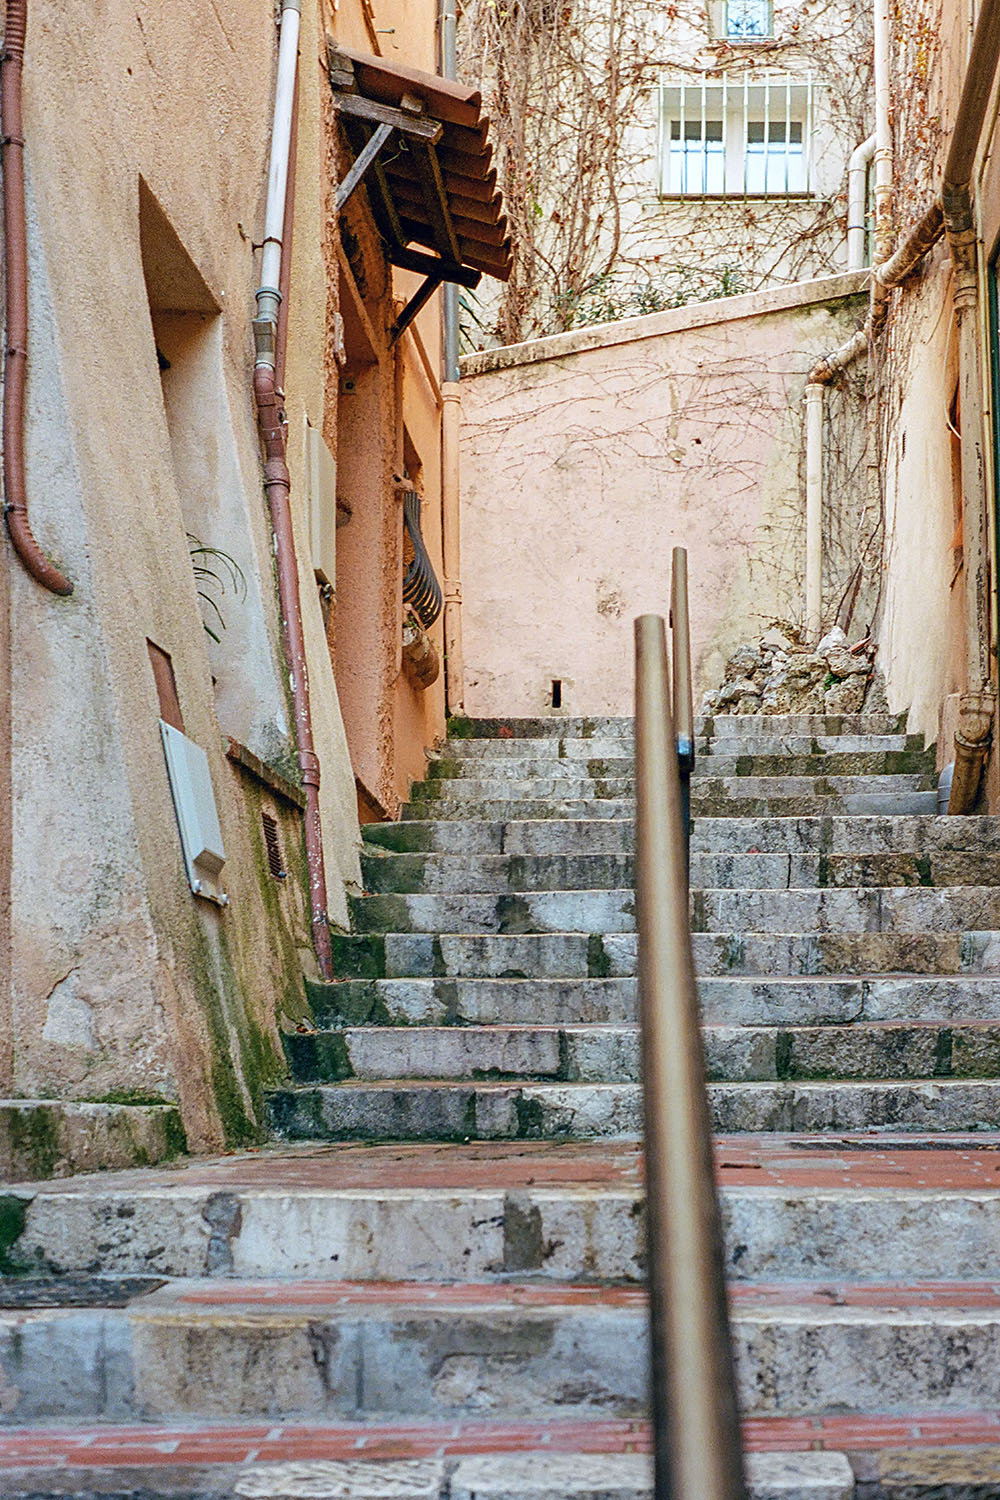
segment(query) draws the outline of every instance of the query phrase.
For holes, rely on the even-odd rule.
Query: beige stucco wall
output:
[[[632,712],[632,618],[645,611],[667,612],[671,548],[689,548],[693,651],[699,690],[716,684],[730,648],[774,618],[799,619],[803,611],[804,509],[802,480],[804,376],[816,357],[837,347],[864,316],[863,279],[855,275],[709,303],[470,357],[462,363],[462,569],[466,711],[472,715],[532,715],[547,711],[552,678],[562,679],[564,712],[589,715]],[[845,514],[864,504],[865,465],[835,500]],[[860,406],[842,401],[841,421],[864,435]],[[824,582],[829,603],[845,582],[828,569]]]
[[[31,361],[27,480],[37,537],[75,582],[73,597],[61,601],[41,591],[9,558],[13,720],[12,979],[3,1001],[14,1049],[0,1053],[0,1084],[5,1092],[81,1098],[127,1093],[180,1099],[193,1146],[249,1137],[260,1127],[260,1086],[283,1072],[277,1025],[302,1007],[301,971],[313,968],[298,815],[222,754],[230,735],[278,770],[295,775],[295,750],[251,390],[253,293],[257,283],[277,40],[274,7],[220,0],[110,14],[97,29],[87,8],[39,0],[31,7],[25,85],[30,231]],[[360,886],[356,790],[309,552],[303,481],[302,422],[328,423],[329,305],[323,247],[331,186],[323,122],[328,88],[322,66],[327,15],[303,0],[295,242],[286,384],[295,528],[317,747],[323,769],[322,810],[331,920],[347,924],[346,890]],[[227,852],[225,912],[193,897],[186,882],[160,740],[147,637],[171,654],[186,731],[207,752]],[[197,315],[155,314],[159,344],[172,365],[160,380],[140,246],[140,178],[171,229],[204,299]],[[247,585],[220,600],[227,628],[215,644],[204,631],[185,532],[233,556]],[[266,875],[260,812],[277,817],[290,879],[279,884]],[[338,21],[355,45],[371,48],[374,34],[359,2],[339,5]],[[402,724],[410,739],[425,733],[423,721]],[[433,464],[436,433],[421,432]]]

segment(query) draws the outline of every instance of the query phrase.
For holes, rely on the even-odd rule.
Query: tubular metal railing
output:
[[[679,547],[673,549],[672,560],[670,622],[672,646],[673,686],[673,717],[680,782],[682,821],[685,842],[686,868],[690,871],[690,836],[691,832],[690,781],[695,761],[695,747],[688,591],[687,550]]]
[[[745,1500],[745,1483],[725,1285],[722,1231],[714,1174],[710,1119],[689,921],[687,868],[678,755],[670,704],[670,680],[663,618],[647,614],[636,619],[636,875],[642,1068],[644,1087],[647,1254],[650,1301],[655,1500]],[[687,654],[684,573],[675,552],[674,595],[675,661]],[[674,680],[680,684],[680,718],[690,739],[694,720],[684,718],[684,700],[690,684],[689,662],[679,661]]]

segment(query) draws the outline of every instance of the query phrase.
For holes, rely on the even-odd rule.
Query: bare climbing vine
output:
[[[789,0],[775,5],[775,38],[743,46],[710,39],[706,0],[462,0],[459,71],[483,91],[514,244],[515,268],[508,286],[465,299],[468,347],[481,348],[780,283],[837,269],[847,219],[842,175],[848,153],[869,131],[870,70],[867,8],[847,0]],[[661,200],[656,191],[657,80],[727,79],[732,86],[768,72],[813,75],[822,104],[825,149],[836,154],[836,192],[813,198]]]

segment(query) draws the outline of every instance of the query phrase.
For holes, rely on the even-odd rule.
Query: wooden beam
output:
[[[422,191],[425,209],[430,223],[434,229],[439,254],[458,263],[461,259],[457,237],[449,210],[447,196],[434,147],[428,144],[425,149],[414,149],[415,164]]]
[[[357,94],[343,92],[334,88],[334,106],[340,113],[378,125],[385,124],[418,140],[434,144],[441,139],[444,128],[440,121],[422,117],[408,111],[381,104]]]
[[[335,210],[339,212],[362,180],[369,167],[373,165],[380,151],[392,135],[394,128],[386,124],[380,124],[374,132],[337,190],[335,201]]]
[[[454,263],[446,262],[422,252],[401,246],[391,246],[386,249],[389,260],[398,267],[429,276],[437,276],[439,280],[453,282],[471,289],[477,287],[481,279],[481,273],[473,268]]]
[[[401,312],[390,330],[389,339],[390,347],[396,342],[441,284],[442,278],[438,275],[428,275],[419,289],[415,292]]]
[[[402,230],[391,190],[386,179],[382,164],[377,158],[372,165],[368,196],[372,214],[379,232],[388,244],[405,244],[407,237]],[[347,136],[355,155],[359,155],[365,142],[364,127],[355,119],[349,118],[344,121]]]

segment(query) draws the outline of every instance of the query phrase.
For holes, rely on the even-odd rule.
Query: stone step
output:
[[[299,1082],[521,1079],[573,1082],[638,1082],[640,1077],[638,1026],[589,1024],[562,1026],[493,1023],[482,1026],[366,1026],[288,1035],[284,1040],[292,1076]],[[859,1079],[1000,1078],[1000,1021],[934,1025],[923,1021],[857,1022],[846,1025],[770,1027],[706,1025],[703,1035],[707,1078],[717,1081]]]
[[[815,754],[765,753],[742,751],[724,752],[713,747],[711,751],[696,757],[693,776],[696,784],[710,777],[769,778],[800,778],[916,774],[935,775],[935,750],[882,750],[865,752],[838,750]],[[617,754],[565,757],[529,754],[456,759],[444,754],[434,754],[429,760],[425,787],[440,781],[510,781],[520,783],[542,780],[562,781],[631,779],[634,774],[634,758]]]
[[[115,1169],[168,1159],[186,1150],[186,1138],[178,1108],[169,1104],[135,1104],[16,1098],[0,1100],[0,1182],[63,1176],[78,1172]]]
[[[780,734],[738,733],[721,737],[696,736],[696,756],[786,755],[815,756],[844,753],[927,752],[923,736],[900,733],[838,735]],[[599,758],[613,758],[633,754],[633,737],[549,738],[499,738],[472,740],[448,740],[445,744],[427,752],[428,760],[441,759],[466,763],[477,761],[536,760],[540,763],[588,761]]]
[[[620,978],[637,974],[635,932],[509,933],[380,933],[333,936],[334,970],[346,980],[429,978]],[[693,934],[694,963],[699,976],[836,976],[990,974],[1000,973],[1000,938],[994,931],[936,932],[840,932],[748,934],[735,931]]]
[[[788,889],[912,886],[1000,886],[1000,852],[944,851],[927,854],[712,854],[694,851],[691,861],[691,884],[694,889]],[[366,893],[453,893],[632,888],[634,881],[634,859],[627,853],[518,855],[514,854],[448,854],[394,853],[381,851],[362,854],[362,871]]]
[[[560,1280],[641,1283],[646,1275],[640,1151],[619,1142],[545,1143],[450,1146],[293,1146],[155,1169],[20,1186],[6,1200],[5,1256],[17,1279],[4,1284],[9,1305],[33,1292],[97,1301],[96,1265],[109,1277],[315,1278],[375,1282],[485,1280],[517,1274]],[[716,1140],[729,1277],[734,1281],[793,1280],[808,1282],[993,1278],[1000,1206],[997,1135],[882,1135],[726,1137]]]
[[[495,979],[411,978],[373,979],[309,984],[313,1016],[321,1027],[377,1025],[400,1027],[411,1025],[438,1026],[519,1025],[529,1017],[534,1025],[624,1025],[637,1021],[637,980],[633,977],[608,978]],[[1000,977],[962,974],[944,978],[921,975],[871,976],[867,978],[704,976],[698,981],[703,1016],[707,1024],[729,1026],[824,1026],[857,1022],[896,1022],[920,1018],[925,1024],[1000,1020]]]
[[[902,933],[925,934],[963,930],[1000,930],[1000,888],[995,886],[929,887],[695,890],[690,897],[693,932],[784,933]],[[632,889],[550,890],[496,893],[375,894],[352,898],[350,908],[356,933],[446,933],[511,934],[634,931],[636,898]]]
[[[496,1424],[496,1450],[489,1449],[489,1425],[481,1423],[471,1440],[453,1422],[445,1428],[425,1424],[438,1443],[419,1459],[399,1456],[424,1446],[412,1424],[330,1430],[329,1424],[309,1423],[285,1435],[277,1431],[250,1431],[152,1426],[90,1430],[72,1427],[61,1434],[26,1432],[20,1449],[0,1440],[0,1450],[13,1453],[12,1463],[0,1456],[0,1472],[7,1500],[66,1500],[67,1489],[92,1500],[219,1500],[226,1495],[241,1500],[403,1500],[647,1500],[653,1500],[652,1460],[630,1448],[604,1452],[600,1428],[587,1444],[578,1422],[573,1437],[586,1443],[581,1452],[553,1445],[553,1423],[529,1428],[538,1451],[513,1451],[511,1424]],[[845,1453],[788,1450],[787,1445],[777,1452],[753,1452],[746,1457],[747,1500],[855,1500],[854,1474]]]
[[[506,1419],[641,1416],[646,1408],[646,1298],[639,1288],[549,1284],[458,1285],[244,1282],[171,1282],[119,1309],[43,1309],[0,1316],[0,1358],[9,1376],[2,1423],[179,1419],[457,1418],[470,1413],[503,1413]],[[1000,1403],[1000,1291],[993,1282],[884,1285],[775,1283],[735,1286],[732,1328],[744,1416],[987,1411]]]
[[[784,736],[789,734],[831,736],[905,733],[906,714],[789,714],[766,715],[719,714],[712,716],[696,715],[695,730],[697,735],[709,737],[744,735]],[[483,719],[452,719],[449,724],[448,740],[530,738],[574,738],[631,737],[634,729],[633,717],[579,717],[552,715],[537,718]]]
[[[639,1085],[624,1083],[469,1082],[349,1082],[298,1086],[268,1091],[268,1121],[281,1140],[442,1141],[637,1138],[641,1132],[641,1091]],[[943,1079],[907,1081],[739,1082],[708,1085],[714,1129],[727,1133],[812,1132],[890,1129],[905,1131],[997,1129],[1000,1125],[1000,1081]]]
[[[898,796],[935,791],[936,779],[927,772],[884,774],[786,774],[780,769],[771,774],[716,774],[712,771],[696,775],[692,784],[692,803],[728,805],[732,801],[756,800],[797,802],[810,798],[849,800],[864,795]],[[467,802],[474,804],[521,799],[530,802],[548,799],[625,800],[635,796],[633,775],[586,775],[550,774],[538,778],[530,775],[524,777],[504,776],[491,779],[473,775],[433,779],[412,785],[410,799],[413,804],[422,802],[434,807]]]
[[[815,853],[834,855],[897,854],[913,859],[925,854],[959,854],[968,858],[1000,852],[1000,819],[923,816],[903,817],[856,816],[844,817],[735,818],[699,816],[694,823],[691,846],[695,852],[744,854],[752,851],[788,855]],[[630,816],[615,821],[604,818],[576,819],[544,818],[489,822],[474,819],[409,821],[363,825],[362,836],[367,847],[406,853],[551,855],[631,853],[634,847],[634,822]]]
[[[900,818],[933,817],[937,810],[937,793],[933,790],[903,792],[879,790],[841,794],[766,797],[702,795],[701,788],[692,793],[692,814],[698,819],[745,819]],[[634,816],[634,799],[608,796],[580,797],[547,796],[534,798],[503,796],[503,800],[413,801],[401,805],[401,818],[423,822],[432,817],[505,823],[518,820],[551,819],[565,821],[596,819],[632,820]]]

